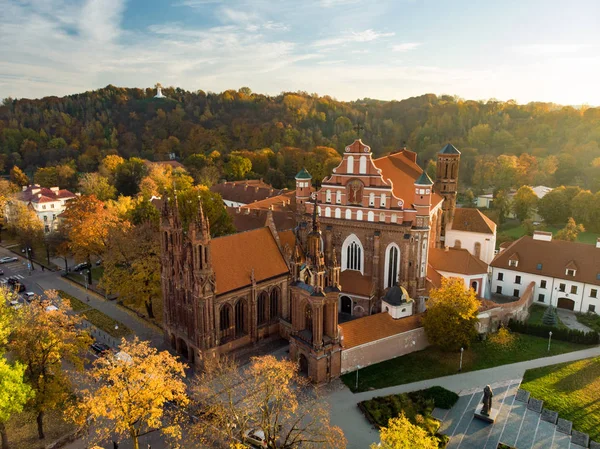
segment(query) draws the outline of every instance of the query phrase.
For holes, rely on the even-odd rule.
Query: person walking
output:
[[[116,441],[113,440],[113,449],[118,449],[119,445]]]

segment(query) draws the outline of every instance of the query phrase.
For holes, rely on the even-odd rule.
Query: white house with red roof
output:
[[[46,188],[36,184],[25,187],[13,197],[13,201],[23,204],[33,210],[44,225],[44,232],[48,233],[56,229],[58,224],[58,217],[65,210],[67,202],[77,196],[68,190],[57,187]],[[12,215],[10,209],[10,204],[7,204],[6,220],[10,222]]]

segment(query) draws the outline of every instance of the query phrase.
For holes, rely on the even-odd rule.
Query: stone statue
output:
[[[492,408],[492,404],[493,392],[490,386],[491,385],[486,385],[483,392],[483,401],[482,399],[483,406],[481,412],[481,414],[488,416],[489,416]]]

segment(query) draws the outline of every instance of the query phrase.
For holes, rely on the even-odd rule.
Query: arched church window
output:
[[[369,198],[369,206],[371,206],[371,207],[375,205],[375,195],[374,193],[370,193]]]
[[[276,287],[271,291],[270,296],[270,319],[272,320],[278,316],[279,314],[279,304],[280,292],[278,288]]]
[[[360,221],[364,220],[363,219],[363,212],[360,210],[358,210],[356,214],[356,219]]]
[[[327,189],[329,190],[326,190],[326,201],[327,203],[331,203],[331,190]]]
[[[312,310],[310,304],[306,304],[305,309],[305,329],[310,331],[311,333],[313,329],[312,314]]]
[[[331,217],[331,209],[328,207],[326,207],[325,210],[325,217]]]
[[[220,312],[220,331],[224,331],[228,330],[231,325],[231,306],[227,304],[225,304],[221,307]]]
[[[397,216],[396,214],[392,214],[391,217],[391,221],[392,223],[396,223],[397,221]]]
[[[360,271],[362,272],[364,265],[363,260],[364,254],[362,245],[359,239],[354,235],[350,235],[346,240],[342,246],[342,270],[348,269]]]
[[[341,210],[340,208],[336,208],[334,214],[336,219],[337,218],[341,218]]]
[[[266,305],[268,298],[268,297],[267,293],[263,291],[259,295],[257,303],[257,320],[259,325],[260,325],[266,322]]]
[[[385,194],[381,194],[380,201],[380,207],[385,207],[386,205],[386,196]]]
[[[349,220],[352,219],[352,210],[350,209],[346,209],[345,214],[345,219]]]
[[[336,193],[336,204],[341,204],[341,192],[342,194],[341,190],[337,190]]]
[[[369,222],[373,222],[374,220],[374,213],[373,211],[369,211],[367,215],[367,219]]]
[[[245,301],[239,299],[235,306],[235,329],[236,335],[241,335],[246,333],[245,318]]]
[[[381,212],[379,215],[379,221],[381,222],[385,222],[386,217],[385,213]]]
[[[392,287],[394,285],[398,282],[399,269],[400,265],[400,254],[399,247],[394,243],[390,243],[386,249],[385,268],[385,284],[386,288]]]
[[[476,242],[474,245],[474,253],[475,257],[480,258],[481,256],[481,244],[480,242]]]

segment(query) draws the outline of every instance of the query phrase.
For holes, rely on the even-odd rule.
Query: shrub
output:
[[[415,402],[419,396],[426,400],[432,400],[436,408],[449,409],[455,404],[459,397],[458,394],[439,386],[434,386],[429,388],[408,393],[409,397]]]
[[[552,326],[535,324],[519,321],[511,319],[508,325],[509,329],[515,332],[546,338],[548,338],[550,330],[552,333],[552,338],[559,340],[578,344],[597,345],[600,343],[600,334],[595,331],[587,332],[565,328],[557,328]]]
[[[542,319],[543,324],[549,326],[556,326],[558,322],[558,318],[557,313],[554,307],[550,306],[549,306],[544,313]]]

